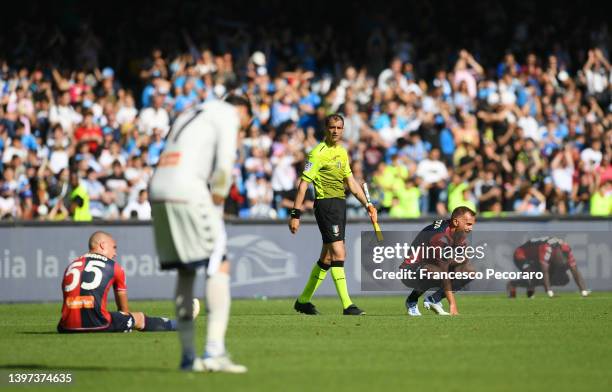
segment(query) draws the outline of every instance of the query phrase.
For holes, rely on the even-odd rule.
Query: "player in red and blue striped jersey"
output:
[[[564,286],[570,281],[566,270],[570,270],[582,296],[588,296],[590,292],[586,287],[585,281],[577,267],[575,258],[571,249],[568,243],[557,237],[551,236],[544,236],[542,237],[533,238],[516,248],[514,255],[514,262],[517,268],[524,272],[542,272],[544,278],[540,280],[515,280],[508,282],[507,290],[510,298],[516,297],[516,287],[527,287],[527,297],[532,297],[535,292],[535,287],[542,284],[549,298],[555,296],[551,286]]]
[[[130,312],[128,302],[125,273],[121,265],[113,260],[116,256],[116,242],[110,234],[98,230],[89,237],[89,252],[72,261],[65,270],[62,282],[63,301],[62,316],[57,328],[59,332],[129,332],[134,329],[142,331],[171,331],[176,330],[176,321],[160,317],[149,317],[140,312]],[[107,295],[112,286],[118,311],[110,312],[107,308]],[[196,307],[199,313],[199,303]],[[194,310],[194,317],[198,314]]]
[[[470,273],[476,270],[469,260],[449,259],[444,258],[442,254],[445,248],[465,247],[467,243],[467,236],[471,232],[475,222],[476,213],[469,208],[461,206],[454,209],[449,220],[438,220],[424,228],[412,242],[411,246],[415,248],[421,247],[423,250],[410,259],[406,259],[400,268],[412,270],[417,274],[422,270],[429,272],[453,272]],[[442,307],[441,300],[446,297],[450,306],[450,315],[458,314],[457,307],[453,292],[461,289],[472,280],[466,279],[445,279],[439,280],[414,278],[416,279],[404,279],[403,283],[408,287],[413,289],[411,293],[407,298],[405,305],[410,316],[420,316],[418,305],[418,298],[431,288],[438,288],[438,290],[424,300],[424,307],[440,315],[449,315]]]

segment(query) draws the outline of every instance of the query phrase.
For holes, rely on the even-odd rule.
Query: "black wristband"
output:
[[[299,209],[293,208],[290,210],[290,214],[291,218],[300,219],[301,214],[301,210]]]

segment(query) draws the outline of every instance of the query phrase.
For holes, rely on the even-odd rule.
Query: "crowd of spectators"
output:
[[[324,118],[331,113],[341,113],[345,118],[344,142],[351,156],[353,175],[360,181],[367,181],[383,215],[404,219],[445,212],[466,204],[486,216],[506,215],[579,214],[612,216],[612,71],[609,61],[610,34],[606,24],[589,29],[590,42],[580,49],[555,41],[545,48],[528,43],[534,26],[524,19],[512,31],[510,43],[495,59],[480,41],[453,49],[420,46],[419,36],[398,28],[371,27],[365,41],[344,46],[333,27],[297,34],[285,27],[268,34],[256,28],[225,26],[207,33],[212,42],[184,29],[180,34],[183,50],[163,50],[157,45],[131,73],[100,63],[100,49],[105,42],[86,24],[76,39],[74,64],[47,63],[29,64],[20,53],[10,53],[0,60],[0,219],[51,220],[150,219],[147,184],[164,147],[164,138],[177,116],[203,103],[216,100],[233,91],[246,95],[252,103],[255,119],[250,129],[240,136],[233,186],[226,203],[226,214],[240,217],[285,218],[308,152],[324,137]],[[349,216],[366,216],[355,197],[348,197]],[[69,39],[55,29],[51,47]],[[304,207],[312,211],[312,194]],[[27,53],[27,42],[16,46]]]

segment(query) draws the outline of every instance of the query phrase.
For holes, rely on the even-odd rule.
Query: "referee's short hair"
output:
[[[340,121],[344,127],[344,118],[339,114],[337,113],[333,113],[335,114],[328,115],[325,120],[325,126],[328,127],[332,121]]]

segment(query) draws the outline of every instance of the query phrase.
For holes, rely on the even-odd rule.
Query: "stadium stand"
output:
[[[279,1],[211,4],[189,1],[178,4],[156,3],[152,6],[129,2],[120,8],[97,9],[94,19],[87,5],[68,1],[61,12],[51,4],[36,4],[0,28],[0,219],[31,220],[150,219],[146,187],[164,146],[164,137],[178,114],[236,90],[250,97],[256,118],[249,132],[240,136],[239,158],[225,212],[230,216],[285,219],[307,154],[323,137],[323,118],[334,111],[345,116],[345,141],[352,157],[355,178],[371,183],[372,195],[384,216],[404,218],[443,214],[459,205],[469,205],[485,216],[526,215],[612,215],[612,70],[609,62],[610,30],[604,14],[584,3],[553,7],[551,2],[410,2],[391,1],[382,5],[353,3],[341,14],[326,9],[324,4],[288,5]],[[358,201],[349,197],[349,216],[365,216]]]

